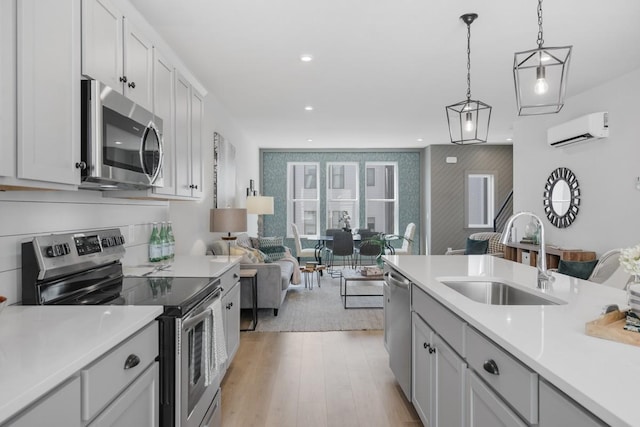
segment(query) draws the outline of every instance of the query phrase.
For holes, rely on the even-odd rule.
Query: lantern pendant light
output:
[[[556,47],[544,47],[542,11],[542,0],[538,0],[538,25],[539,29],[537,39],[538,49],[519,52],[514,53],[514,65],[513,69],[518,112],[520,116],[557,113],[563,108],[566,89],[568,72],[572,46]]]
[[[487,139],[492,107],[481,101],[471,99],[470,55],[470,26],[478,16],[476,13],[468,13],[459,17],[467,24],[467,93],[466,99],[458,103],[447,106],[446,110],[450,136],[452,143],[460,145],[467,145],[487,142]]]

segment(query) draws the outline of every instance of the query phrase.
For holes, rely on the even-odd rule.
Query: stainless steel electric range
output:
[[[207,279],[188,277],[124,277],[121,260],[125,253],[125,240],[118,228],[77,233],[55,234],[35,237],[32,241],[22,244],[22,303],[33,305],[80,305],[84,304],[163,305],[164,313],[158,317],[160,336],[159,362],[160,366],[160,425],[164,427],[173,426],[187,427],[211,425],[220,426],[220,395],[221,367],[217,366],[215,329],[222,320],[220,308],[220,292],[219,279]]]

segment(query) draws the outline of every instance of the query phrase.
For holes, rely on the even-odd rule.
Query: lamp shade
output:
[[[252,214],[265,215],[272,215],[274,212],[274,198],[269,196],[249,196],[246,200],[247,213]]]
[[[210,232],[224,232],[228,233],[237,232],[242,232],[247,231],[247,210],[243,208],[222,208],[218,209],[214,209],[210,210]]]

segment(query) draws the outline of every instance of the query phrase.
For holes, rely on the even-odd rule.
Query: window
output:
[[[494,210],[494,189],[495,173],[467,173],[465,186],[466,194],[465,201],[466,199],[467,228],[493,228]]]
[[[366,162],[366,175],[367,183],[365,195],[366,201],[365,205],[367,221],[367,228],[372,231],[383,232],[386,234],[398,234],[398,211],[397,188],[397,162]]]
[[[350,218],[348,226],[352,229],[359,228],[359,175],[357,163],[327,163],[327,189],[326,198],[327,228],[341,228],[346,226],[342,219],[343,213],[345,210]]]
[[[320,194],[317,184],[319,180],[319,163],[300,163],[288,162],[287,167],[287,236],[292,237],[291,224],[294,222],[303,235],[313,235],[320,234],[319,224]]]

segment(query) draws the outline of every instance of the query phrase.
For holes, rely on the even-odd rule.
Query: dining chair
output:
[[[302,248],[302,245],[297,226],[294,222],[291,225],[293,233],[296,250],[296,256],[299,263],[302,258],[316,258],[316,248]]]
[[[329,262],[331,277],[338,277],[342,272],[335,270],[335,257],[338,256],[342,257],[342,264],[343,268],[347,266],[353,269],[354,263],[354,249],[353,236],[350,232],[342,231],[338,231],[333,236],[333,247],[330,253]]]
[[[360,239],[360,243],[355,249],[356,261],[356,265],[364,265],[362,261],[362,256],[371,257],[371,264],[375,264],[375,259],[381,252],[381,246],[377,243],[373,244],[367,241],[376,236],[379,235],[379,232],[373,231],[363,230],[359,230]]]
[[[415,223],[409,223],[405,229],[404,238],[402,242],[402,246],[394,250],[394,255],[408,255],[412,254],[413,250],[413,241],[415,234],[416,227]]]

